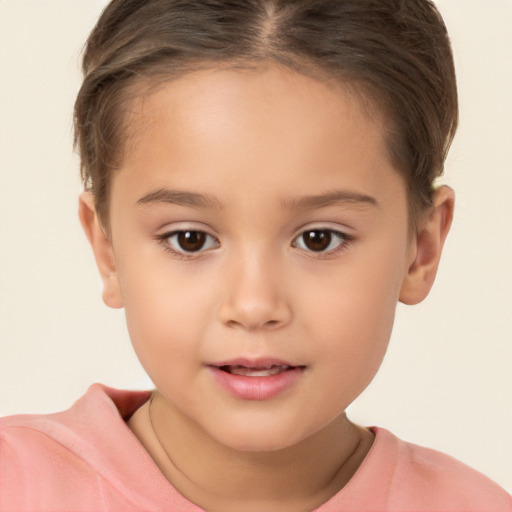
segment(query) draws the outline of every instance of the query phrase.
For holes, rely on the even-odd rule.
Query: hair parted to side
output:
[[[136,93],[136,86],[171,80],[192,71],[206,67],[249,67],[268,61],[273,61],[302,72],[357,85],[367,100],[385,115],[387,142],[393,162],[404,175],[408,186],[410,209],[413,216],[430,204],[435,180],[443,172],[445,159],[456,130],[458,119],[458,103],[452,51],[445,24],[431,0],[112,0],[104,11],[86,44],[83,60],[84,80],[75,104],[75,143],[81,159],[81,175],[85,187],[93,192],[97,212],[107,228],[109,188],[112,172],[121,166],[126,136],[125,117],[130,100]]]

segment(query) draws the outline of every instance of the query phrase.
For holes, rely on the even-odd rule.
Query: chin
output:
[[[279,429],[274,425],[268,423],[265,425],[260,422],[255,421],[250,425],[244,427],[239,425],[237,429],[232,425],[228,428],[217,431],[218,435],[214,435],[218,442],[234,450],[242,452],[273,452],[289,448],[300,443],[307,435],[300,435],[297,427],[283,428],[282,424]]]

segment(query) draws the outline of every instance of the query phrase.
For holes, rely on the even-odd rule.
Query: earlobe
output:
[[[114,308],[123,308],[123,303],[120,289],[115,256],[113,250],[111,241],[105,232],[98,217],[94,203],[94,198],[91,192],[85,191],[79,197],[79,216],[81,224],[88,239],[91,245],[103,284],[103,300],[107,306]]]
[[[410,305],[417,304],[426,298],[434,282],[441,256],[443,247],[453,219],[455,195],[452,189],[446,186],[440,186],[435,193],[432,207],[428,209],[419,223],[417,233],[414,239],[412,260],[403,281],[399,299],[402,303]]]

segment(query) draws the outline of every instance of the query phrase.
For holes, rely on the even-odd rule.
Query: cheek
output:
[[[199,282],[183,272],[174,272],[164,257],[158,265],[154,259],[145,266],[143,257],[132,263],[125,261],[119,265],[121,290],[123,296],[127,325],[133,346],[142,364],[150,374],[162,371],[169,372],[170,367],[182,368],[188,364],[195,363],[197,356],[191,359],[191,354],[197,353],[205,323],[211,310],[210,299]]]
[[[353,399],[368,385],[377,371],[385,354],[392,331],[401,282],[401,258],[394,252],[385,258],[381,249],[379,258],[358,258],[358,264],[343,266],[319,287],[314,288],[315,292],[308,302],[312,313],[309,335],[312,339],[317,339],[322,346],[322,360],[328,370],[329,378],[336,380],[338,389],[353,389]]]

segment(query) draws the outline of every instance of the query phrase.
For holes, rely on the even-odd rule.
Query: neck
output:
[[[310,510],[327,501],[343,487],[354,474],[370,448],[373,438],[370,432],[354,425],[343,414],[320,431],[296,445],[284,449],[262,452],[251,452],[235,450],[214,440],[196,424],[176,413],[157,391],[149,402],[130,419],[129,425],[164,475],[179,492],[195,504],[210,511],[263,512],[267,510],[293,511]]]

